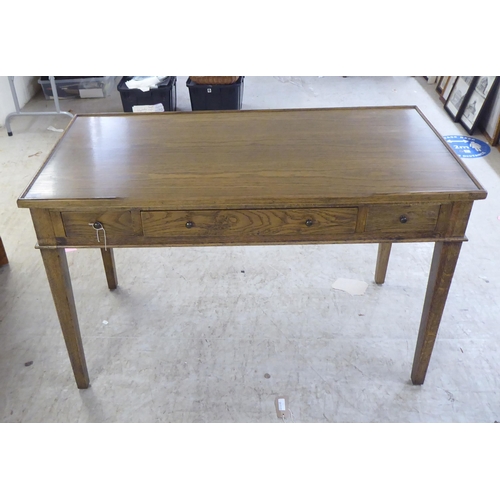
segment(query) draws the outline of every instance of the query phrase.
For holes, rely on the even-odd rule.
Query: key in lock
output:
[[[107,241],[106,232],[102,223],[98,221],[96,221],[92,223],[89,223],[89,226],[93,226],[91,227],[96,230],[96,234],[97,242],[100,243],[100,241],[99,232],[102,231],[104,236],[104,248],[107,252]]]

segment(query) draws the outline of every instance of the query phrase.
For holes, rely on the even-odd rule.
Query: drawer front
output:
[[[131,211],[106,211],[104,212],[61,212],[61,217],[66,237],[88,240],[93,243],[96,239],[96,231],[91,224],[96,222],[100,222],[106,232],[106,236],[109,241],[112,237],[133,236],[135,233],[133,228]]]
[[[406,234],[412,232],[417,234],[424,233],[431,233],[435,230],[439,214],[440,208],[440,204],[427,204],[409,205],[376,205],[369,207],[366,221],[365,232],[370,233],[402,233]]]
[[[355,232],[358,208],[326,208],[325,209],[255,210],[221,210],[181,211],[145,211],[141,212],[143,232],[145,237],[167,237],[175,239],[187,240],[199,238],[214,239],[220,241],[246,242],[256,239],[282,241],[294,240],[300,238],[307,240],[328,240],[332,235],[345,234],[351,234]]]

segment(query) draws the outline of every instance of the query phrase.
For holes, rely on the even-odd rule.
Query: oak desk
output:
[[[88,388],[89,380],[64,247],[101,248],[109,289],[117,287],[113,247],[148,247],[155,246],[380,243],[374,280],[380,284],[384,282],[392,242],[436,242],[411,376],[413,384],[423,384],[457,260],[474,200],[485,198],[487,193],[415,106],[393,107],[98,115],[82,115],[75,117],[30,185],[18,200],[18,206],[30,208],[45,268],[78,388]]]

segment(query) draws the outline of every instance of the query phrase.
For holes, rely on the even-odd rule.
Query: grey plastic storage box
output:
[[[69,76],[55,76],[56,89],[59,99],[86,98],[100,98],[107,97],[114,86],[115,76],[77,76],[73,77]],[[48,76],[43,76],[37,81],[42,87],[46,99],[53,99],[52,90]]]

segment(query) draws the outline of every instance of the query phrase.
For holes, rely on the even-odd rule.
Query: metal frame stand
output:
[[[27,116],[50,115],[65,115],[73,119],[73,114],[60,110],[59,100],[56,86],[55,82],[55,78],[53,76],[49,76],[53,96],[56,109],[56,111],[48,112],[21,112],[14,83],[14,76],[8,76],[10,87],[16,110],[16,111],[11,113],[7,115],[5,123],[6,128],[9,136],[13,135],[10,125],[10,119],[14,116]]]

